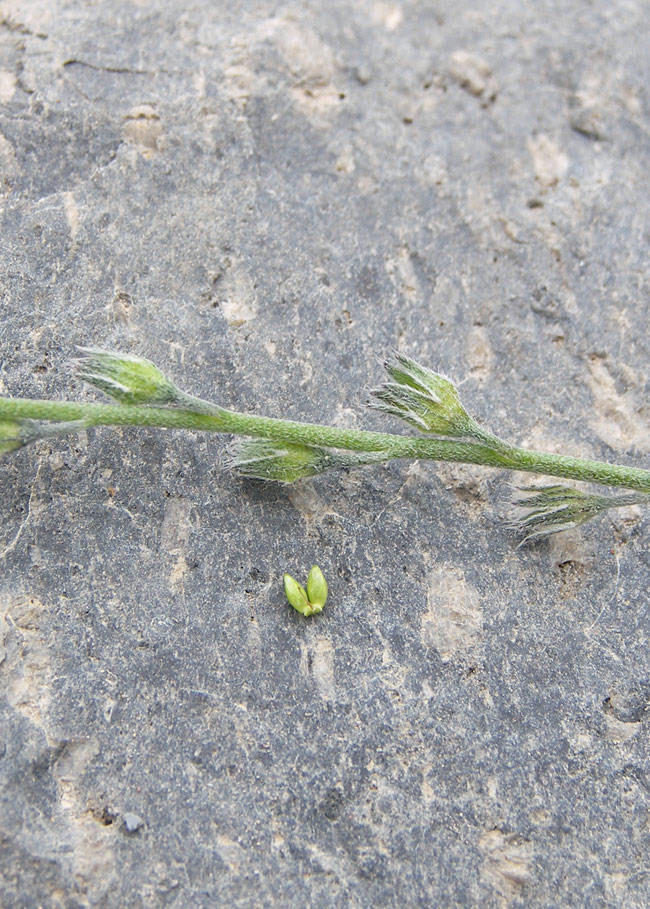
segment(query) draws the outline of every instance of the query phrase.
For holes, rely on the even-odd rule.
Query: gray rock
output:
[[[514,478],[487,469],[401,463],[323,477],[288,489],[241,481],[224,469],[224,438],[104,429],[28,448],[0,462],[0,637],[2,641],[0,903],[4,906],[553,906],[649,905],[648,517],[640,511],[619,512],[544,544],[520,549],[496,516]],[[348,426],[408,431],[360,408],[365,387],[383,380],[377,358],[393,346],[459,379],[466,407],[502,436],[523,444],[650,467],[647,399],[649,170],[647,4],[630,2],[442,2],[148,3],[0,2],[0,393],[97,401],[63,366],[78,343],[127,350],[152,358],[186,390],[238,409]],[[331,589],[324,613],[306,622],[283,599],[282,572],[303,578],[316,562]],[[146,821],[145,835],[123,835],[134,806]]]
[[[124,825],[127,832],[130,833],[134,833],[143,826],[144,820],[138,815],[127,811],[123,816]]]

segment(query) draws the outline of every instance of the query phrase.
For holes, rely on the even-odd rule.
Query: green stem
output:
[[[504,444],[497,450],[486,444],[343,429],[316,424],[288,421],[226,410],[188,397],[202,411],[127,405],[109,405],[12,398],[0,398],[0,419],[32,419],[58,422],[83,421],[86,426],[110,425],[171,428],[228,433],[260,437],[279,442],[288,442],[354,451],[382,453],[383,457],[371,458],[372,461],[400,458],[415,458],[469,463],[567,478],[650,493],[650,471],[641,469],[512,447]]]

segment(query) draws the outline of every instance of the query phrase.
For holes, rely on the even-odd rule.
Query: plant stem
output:
[[[404,436],[385,433],[343,429],[316,424],[289,421],[227,410],[187,396],[186,402],[196,410],[145,406],[61,402],[14,398],[0,398],[0,418],[20,420],[24,418],[57,422],[82,421],[85,427],[109,425],[170,428],[217,432],[260,437],[279,442],[288,442],[354,451],[378,453],[370,461],[411,458],[469,463],[567,478],[650,493],[650,471],[636,468],[507,446],[501,442],[498,450],[482,443]]]

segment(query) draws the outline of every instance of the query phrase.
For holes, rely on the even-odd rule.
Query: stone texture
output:
[[[650,849],[648,516],[623,511],[540,546],[521,549],[495,517],[512,479],[484,469],[400,463],[325,477],[288,489],[240,481],[224,470],[224,439],[107,429],[30,448],[1,463],[1,903],[3,907],[162,906],[648,906]],[[0,393],[94,400],[63,367],[78,343],[129,350],[152,358],[188,390],[240,409],[366,428],[388,425],[360,408],[364,386],[382,380],[376,356],[394,346],[459,379],[467,407],[510,440],[650,467],[648,420],[649,6],[640,0],[515,2],[286,2],[0,0]],[[283,601],[282,572],[303,577],[316,561],[330,584],[325,613],[306,622]]]

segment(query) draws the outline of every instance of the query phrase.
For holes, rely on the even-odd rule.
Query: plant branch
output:
[[[351,430],[240,413],[201,402],[203,412],[185,409],[134,405],[110,405],[13,398],[0,398],[0,420],[41,420],[55,422],[81,421],[77,428],[107,425],[195,430],[258,437],[284,443],[340,449],[350,451],[383,453],[383,460],[414,458],[469,463],[591,482],[603,485],[631,489],[650,494],[650,471],[637,468],[508,446],[501,442],[498,450],[480,442],[414,437],[375,432]]]

